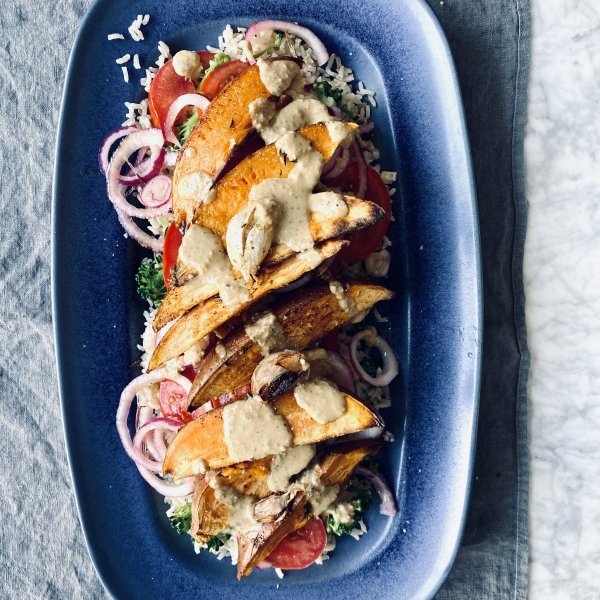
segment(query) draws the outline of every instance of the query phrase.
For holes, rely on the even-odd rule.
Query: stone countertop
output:
[[[525,261],[526,310],[531,361],[529,388],[530,454],[530,599],[581,600],[600,599],[600,115],[600,1],[532,0],[533,42],[528,124],[526,140],[527,189],[529,213]]]

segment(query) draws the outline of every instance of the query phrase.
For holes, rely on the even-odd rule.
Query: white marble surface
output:
[[[600,0],[532,0],[533,46],[528,129],[526,143],[529,214],[525,266],[529,342],[532,358],[529,388],[531,481],[530,496],[530,599],[600,599]]]

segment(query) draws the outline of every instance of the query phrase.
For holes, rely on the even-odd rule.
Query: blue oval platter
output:
[[[67,73],[57,146],[53,214],[53,302],[60,388],[66,441],[80,518],[92,560],[107,591],[117,599],[220,598],[324,600],[338,598],[431,598],[446,577],[456,553],[465,518],[474,450],[477,417],[482,309],[477,216],[467,137],[453,63],[442,32],[430,9],[421,0],[348,0],[344,2],[261,0],[251,3],[222,0],[218,2],[96,0],[84,20],[74,45]],[[138,53],[143,67],[154,63],[158,40],[164,40],[173,50],[213,45],[227,23],[243,26],[264,18],[296,21],[312,29],[376,95],[377,107],[373,112],[382,169],[399,171],[390,236],[394,261],[387,283],[397,295],[379,311],[390,320],[379,329],[392,343],[401,362],[401,373],[392,386],[393,406],[382,413],[396,440],[386,448],[382,467],[396,494],[400,511],[392,520],[379,514],[375,504],[365,516],[369,531],[358,542],[346,535],[326,563],[277,578],[274,570],[256,571],[239,584],[231,563],[204,552],[196,556],[188,536],[178,536],[167,521],[163,501],[142,479],[120,445],[114,417],[121,390],[137,372],[131,365],[140,356],[136,346],[142,327],[142,305],[135,295],[133,276],[143,252],[125,237],[106,194],[104,176],[98,171],[97,152],[105,136],[123,121],[124,102],[140,100],[142,71],[129,70],[133,81],[126,85],[114,60],[125,53]],[[139,12],[151,14],[145,41],[137,43],[127,36],[127,28]],[[107,34],[121,31],[127,38],[121,41],[107,41]]]

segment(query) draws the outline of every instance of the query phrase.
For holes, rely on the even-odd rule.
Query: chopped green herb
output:
[[[169,517],[170,525],[176,530],[179,535],[184,534],[189,532],[191,525],[192,516],[191,511],[191,504],[189,502],[175,509]]]
[[[353,482],[348,489],[348,493],[355,497],[349,502],[354,506],[354,511],[352,519],[349,523],[343,523],[337,519],[335,514],[328,514],[325,521],[326,530],[330,534],[337,536],[341,536],[349,533],[359,527],[359,521],[363,518],[364,514],[371,504],[373,500],[373,492],[369,487]]]
[[[180,146],[184,145],[192,131],[199,119],[198,114],[196,110],[194,110],[193,114],[181,125],[178,136],[178,139]]]
[[[166,294],[166,288],[163,277],[163,266],[161,254],[155,254],[153,258],[143,258],[135,277],[138,293],[141,298],[148,301],[151,307],[155,308],[159,307]]]
[[[316,82],[313,86],[313,92],[320,101],[328,107],[340,107],[342,100],[342,89],[333,89],[329,82]]]
[[[231,60],[230,56],[222,52],[217,52],[214,57],[209,63],[209,65],[205,71],[203,75],[203,79],[218,66],[227,62]]]
[[[219,533],[211,538],[207,543],[208,550],[215,552],[222,546],[223,546],[225,542],[229,540],[230,535],[225,533]]]

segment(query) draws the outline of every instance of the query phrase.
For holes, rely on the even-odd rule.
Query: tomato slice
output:
[[[209,67],[210,62],[214,59],[215,55],[215,53],[209,51],[201,50],[202,51],[197,51],[197,53],[200,57],[201,63],[203,68],[205,69]]]
[[[265,560],[274,567],[289,570],[294,570],[303,569],[314,563],[317,558],[322,554],[327,542],[327,534],[323,523],[320,518],[314,517],[307,522],[303,527],[285,536],[274,550]]]
[[[166,288],[170,290],[170,277],[172,268],[175,266],[177,259],[179,249],[182,243],[183,237],[177,226],[173,223],[171,223],[168,228],[165,236],[163,252],[163,276]]]
[[[188,401],[188,393],[178,384],[169,380],[164,380],[160,382],[159,395],[159,400],[163,416],[168,417],[172,417],[185,422],[192,420],[192,415],[187,411]]]
[[[350,244],[339,253],[339,257],[348,261],[355,261],[365,258],[377,249],[388,229],[392,214],[391,201],[387,187],[376,170],[370,167],[367,170],[367,189],[365,195],[365,199],[378,204],[386,212],[386,218],[349,236]],[[358,187],[358,164],[352,161],[338,177],[324,179],[328,186],[339,187],[343,190],[354,193]]]
[[[157,72],[151,84],[148,99],[148,106],[153,127],[162,129],[164,125],[170,107],[174,100],[183,94],[194,93],[195,89],[194,83],[190,80],[180,76],[175,71],[170,59]]]
[[[232,80],[238,76],[248,68],[249,64],[238,60],[233,60],[222,64],[217,67],[207,75],[203,79],[198,92],[211,100]]]

